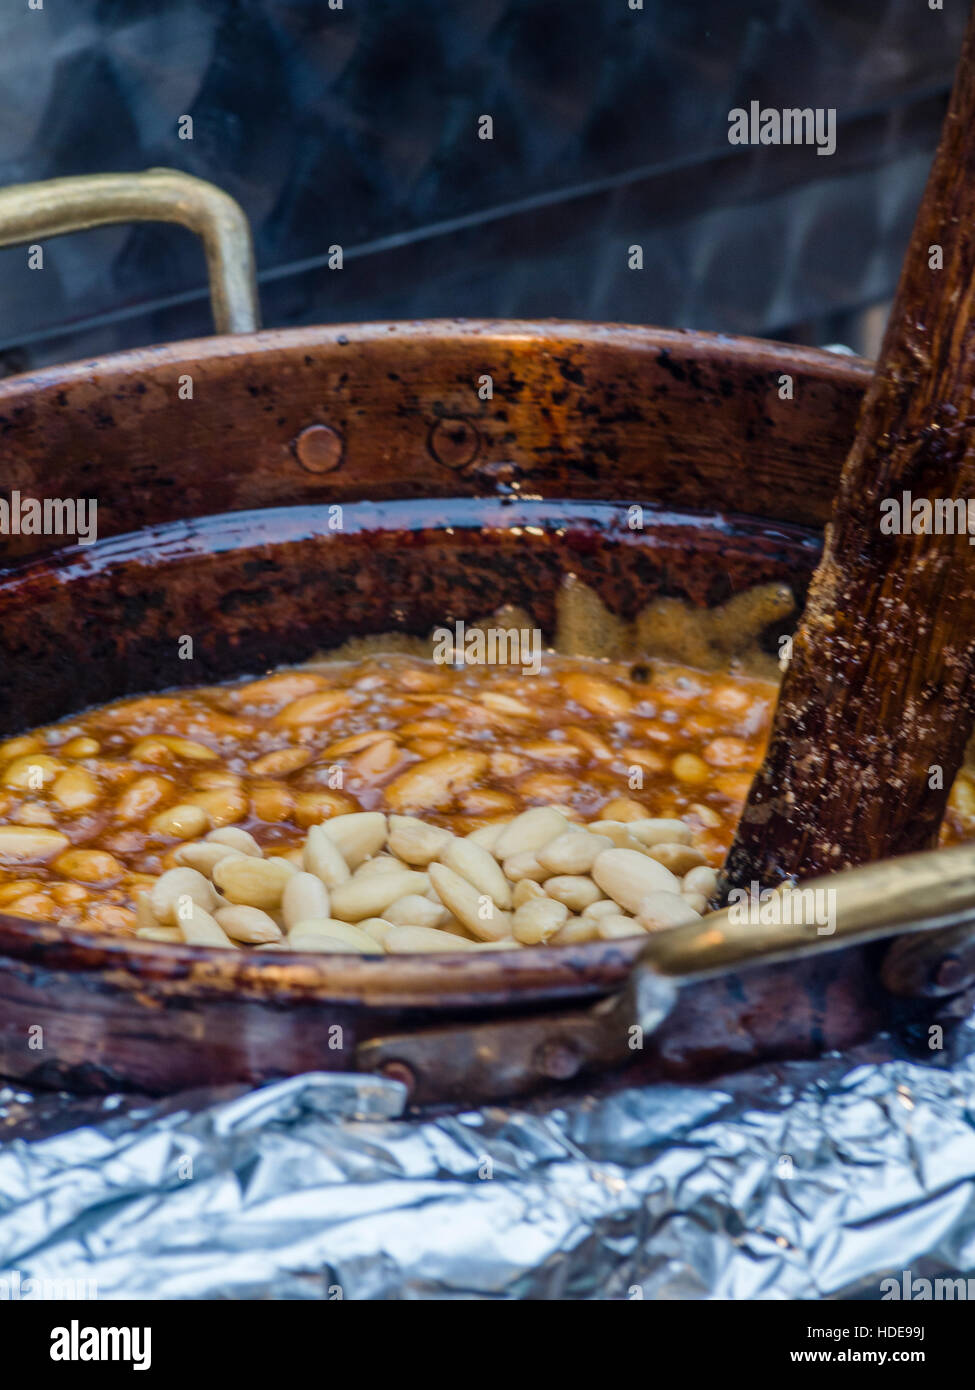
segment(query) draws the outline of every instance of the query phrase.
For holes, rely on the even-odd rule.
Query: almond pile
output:
[[[165,872],[137,900],[139,938],[211,946],[380,955],[508,949],[545,943],[560,945],[633,936],[694,921],[705,911],[717,879],[683,822],[675,819],[599,820],[585,826],[573,823],[555,807],[537,807],[462,837],[416,817],[369,812],[338,815],[310,829],[302,848],[266,856],[254,838],[241,828],[223,827],[177,850],[179,865]]]

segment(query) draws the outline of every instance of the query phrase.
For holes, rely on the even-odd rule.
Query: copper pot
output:
[[[625,617],[662,592],[709,606],[757,583],[782,578],[803,597],[870,369],[866,362],[758,340],[603,324],[444,321],[247,331],[52,368],[0,383],[4,491],[37,497],[98,498],[99,540],[92,548],[66,547],[55,537],[9,537],[0,578],[0,732],[8,734],[124,694],[216,680],[298,661],[357,632],[414,631],[516,602],[549,632],[560,577],[577,572]],[[97,937],[0,914],[0,1071],[24,1081],[79,1089],[130,1087],[157,1092],[213,1081],[258,1081],[307,1069],[384,1068],[410,1082],[416,1099],[468,1102],[523,1090],[629,1060],[625,1048],[576,1049],[558,1017],[622,990],[640,943],[605,943],[441,960],[250,956]],[[641,1076],[694,1076],[772,1056],[798,1056],[851,1043],[881,1027],[887,1011],[869,947],[697,984],[638,1061]],[[131,216],[141,177],[170,218],[198,199],[194,225],[208,226],[206,185],[158,173],[121,177],[130,194],[101,215],[75,179],[44,191],[45,233]],[[209,229],[211,272],[222,286],[223,326],[247,327],[251,301],[246,228],[217,196],[222,238]],[[460,1077],[444,1061],[474,1020],[520,1025],[486,1034],[482,1054]],[[0,242],[21,239],[31,219],[13,217],[0,194]],[[645,506],[645,530],[631,533],[620,518],[634,501]],[[235,240],[246,268],[231,276],[224,256]],[[193,634],[195,660],[179,660],[178,637]],[[44,1049],[31,1050],[28,1028],[43,1025]],[[343,507],[343,530],[330,530],[328,507]],[[783,373],[794,379],[794,399],[779,399]],[[483,375],[492,377],[492,399],[477,393]],[[530,520],[533,536],[511,533]]]

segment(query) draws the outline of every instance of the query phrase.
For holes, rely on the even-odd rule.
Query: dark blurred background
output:
[[[0,16],[0,183],[165,165],[215,181],[241,201],[253,224],[266,325],[439,316],[581,317],[724,330],[873,349],[933,153],[969,0],[945,0],[942,12],[916,0],[647,0],[638,11],[626,0],[345,0],[337,10],[326,0],[49,0],[42,11],[8,0]],[[29,271],[22,248],[0,251],[0,373],[211,331],[201,249],[182,228],[144,225],[77,234],[47,244],[44,272]],[[769,106],[837,107],[838,151],[826,159],[812,147],[735,148],[728,143],[728,111],[755,99]],[[644,246],[644,270],[627,269],[627,247]],[[481,114],[494,117],[494,141],[476,138]],[[327,269],[327,247],[344,247],[344,269]],[[182,115],[193,117],[193,140],[177,138]]]

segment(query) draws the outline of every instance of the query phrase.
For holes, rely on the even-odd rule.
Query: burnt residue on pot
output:
[[[550,639],[556,628],[560,593],[569,575],[596,593],[607,614],[663,638],[669,627],[659,606],[653,623],[646,605],[669,596],[706,610],[759,586],[777,585],[790,595],[781,612],[769,607],[765,622],[788,614],[802,594],[819,550],[815,534],[787,525],[640,508],[640,529],[633,529],[631,505],[452,498],[419,502],[359,503],[342,507],[340,531],[331,508],[309,507],[237,513],[155,528],[18,567],[0,578],[0,633],[5,662],[19,673],[17,683],[0,686],[0,731],[12,732],[121,695],[238,675],[296,662],[357,635],[395,631],[415,634],[516,604]],[[192,639],[192,660],[186,660],[186,638]]]

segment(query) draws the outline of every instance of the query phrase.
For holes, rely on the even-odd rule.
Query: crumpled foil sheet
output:
[[[80,1099],[0,1089],[0,1277],[95,1280],[98,1298],[609,1299],[878,1298],[880,1278],[908,1269],[921,1278],[967,1271],[975,1264],[975,1028],[966,1024],[941,1065],[920,1063],[877,1043],[857,1054],[759,1068],[717,1083],[630,1088],[428,1118],[401,1119],[404,1096],[398,1083],[377,1078],[308,1074],[250,1091],[236,1086],[147,1103],[120,1097]]]

